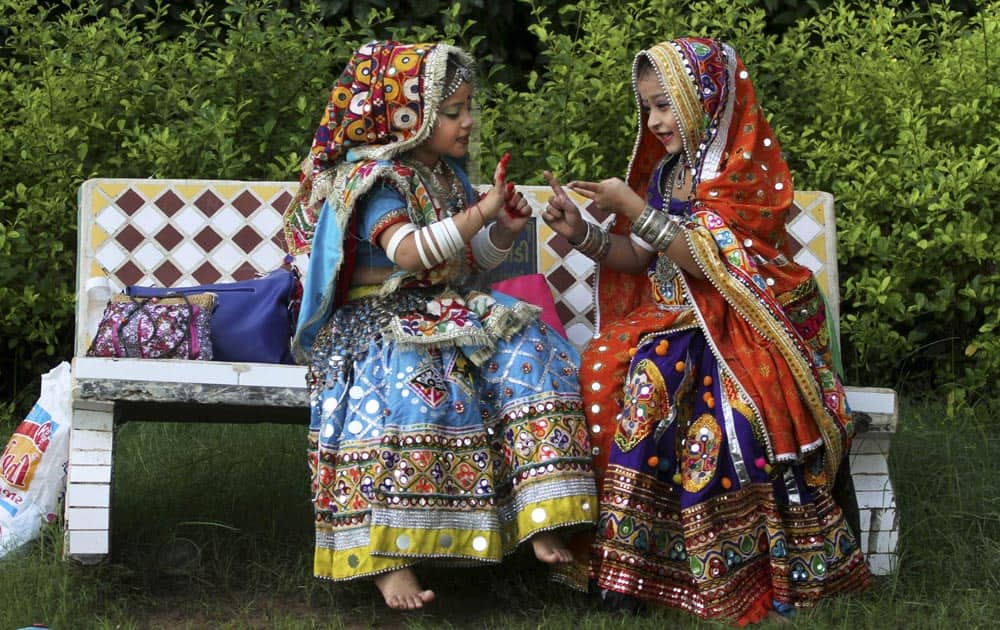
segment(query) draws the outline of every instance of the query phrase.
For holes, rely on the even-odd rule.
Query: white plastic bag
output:
[[[44,524],[56,522],[59,506],[65,493],[68,460],[71,411],[70,364],[63,362],[42,377],[40,398],[14,432],[0,456],[0,558],[38,536]]]

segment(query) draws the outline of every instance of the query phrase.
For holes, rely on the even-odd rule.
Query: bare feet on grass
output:
[[[547,564],[568,563],[573,561],[573,557],[571,552],[557,535],[551,532],[544,532],[534,535],[531,539],[531,541],[536,558],[540,561]]]
[[[374,580],[375,584],[383,596],[387,607],[398,610],[415,610],[434,600],[435,596],[434,591],[422,589],[413,571],[409,568],[403,568],[377,576]]]

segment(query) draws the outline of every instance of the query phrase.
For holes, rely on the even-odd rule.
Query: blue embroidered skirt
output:
[[[440,315],[440,290],[404,289],[386,297],[370,296],[348,302],[334,313],[315,340],[309,375],[311,413],[309,457],[316,530],[314,573],[320,577],[341,580],[382,573],[431,559],[452,563],[497,562],[533,534],[558,528],[593,525],[598,515],[589,444],[577,378],[578,355],[569,343],[519,308],[526,306],[500,294],[479,297],[479,309],[456,308],[453,319],[466,327],[475,319],[478,342],[463,341]],[[413,321],[430,322],[411,344],[387,331],[411,330]],[[446,309],[466,303],[461,298],[449,301]]]

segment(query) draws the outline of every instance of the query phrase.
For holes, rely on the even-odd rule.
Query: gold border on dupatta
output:
[[[824,463],[826,474],[826,485],[831,488],[843,454],[839,428],[824,404],[822,393],[814,377],[810,366],[789,337],[780,322],[769,314],[761,312],[758,299],[750,290],[729,274],[719,255],[717,245],[713,237],[702,230],[688,230],[689,244],[698,264],[710,282],[715,286],[726,301],[760,334],[775,345],[788,365],[802,399],[813,415],[827,451]]]

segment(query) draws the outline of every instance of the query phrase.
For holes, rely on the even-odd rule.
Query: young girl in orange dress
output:
[[[641,119],[626,181],[570,182],[569,187],[617,216],[610,232],[583,220],[552,174],[547,174],[556,194],[541,216],[578,249],[599,262],[600,332],[584,353],[580,379],[589,423],[595,427],[596,466],[601,478],[601,509],[590,575],[606,598],[630,605],[645,602],[681,608],[705,618],[724,617],[742,624],[762,619],[771,610],[786,614],[831,595],[864,589],[871,581],[864,557],[830,490],[854,430],[842,387],[831,367],[829,322],[818,286],[810,271],[793,261],[785,226],[793,198],[792,181],[778,142],[758,104],[748,72],[731,47],[713,40],[686,38],[660,44],[638,53],[632,73]]]

